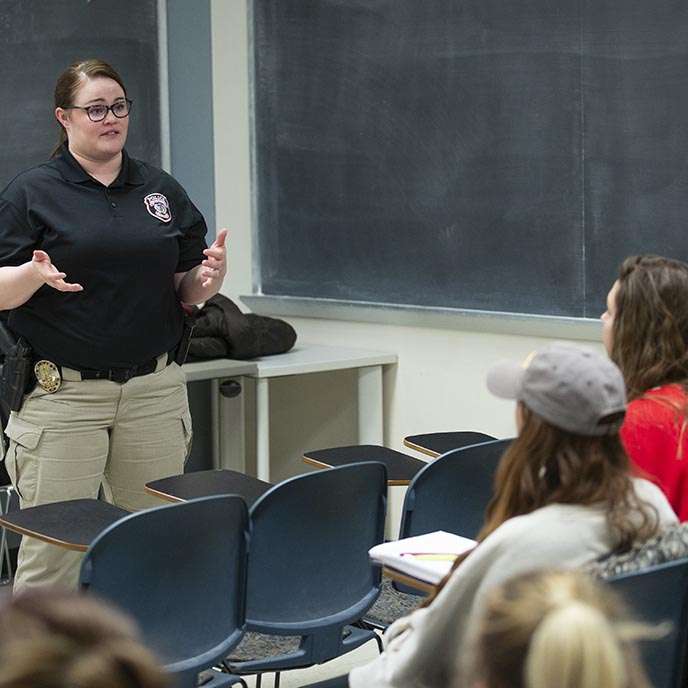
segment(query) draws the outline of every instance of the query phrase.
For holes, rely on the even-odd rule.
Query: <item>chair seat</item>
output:
[[[290,653],[296,651],[300,645],[301,636],[285,636],[273,635],[251,632],[247,632],[240,643],[227,658],[226,662],[233,663],[260,660],[278,655]],[[350,635],[351,630],[347,627],[343,629],[342,636],[344,638]]]
[[[364,620],[380,627],[385,628],[398,619],[412,612],[420,606],[424,598],[416,595],[412,595],[400,592],[395,589],[389,579],[383,579],[381,587],[381,593],[375,603],[367,613]]]
[[[300,641],[300,636],[281,636],[264,634],[260,633],[248,632],[244,636],[239,644],[231,653],[226,660],[231,663],[238,662],[250,661],[258,659],[262,659],[276,655],[290,653],[298,649]]]
[[[239,644],[223,662],[230,672],[237,674],[250,674],[268,671],[278,671],[312,666],[315,662],[309,656],[308,651],[301,648],[301,637],[272,635],[248,632]],[[382,651],[380,640],[374,631],[356,626],[345,626],[342,630],[342,654],[350,651],[375,638],[380,652]],[[334,659],[336,655],[328,658],[321,657],[317,663]]]

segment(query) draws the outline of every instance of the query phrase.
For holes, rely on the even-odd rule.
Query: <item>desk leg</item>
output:
[[[358,369],[358,421],[359,443],[366,444],[383,445],[384,441],[383,432],[383,400],[382,377],[382,366],[371,366]]]
[[[235,381],[242,385],[242,391],[237,397],[227,398],[220,394],[219,398],[220,418],[220,468],[233,470],[246,473],[244,429],[245,425],[245,408],[244,399],[245,379],[241,378]]]
[[[211,425],[212,467],[216,469],[220,468],[220,404],[219,379],[215,378],[210,381],[211,395]]]
[[[270,464],[269,411],[269,378],[258,378],[256,382],[256,442],[257,464],[257,477],[261,480],[270,482]]]

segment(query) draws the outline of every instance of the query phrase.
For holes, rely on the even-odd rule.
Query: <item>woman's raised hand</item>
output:
[[[225,245],[228,233],[228,229],[224,228],[218,232],[217,237],[211,246],[203,251],[206,257],[202,264],[202,269],[201,276],[203,289],[212,285],[216,285],[216,292],[220,287],[226,273],[226,250]]]
[[[78,292],[84,290],[80,284],[65,282],[66,273],[60,272],[52,263],[47,253],[41,250],[34,250],[31,263],[34,270],[44,283],[53,288],[65,292]]]

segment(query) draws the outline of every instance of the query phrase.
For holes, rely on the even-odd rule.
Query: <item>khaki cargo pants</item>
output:
[[[164,368],[161,361],[157,371],[121,384],[107,380],[64,381],[58,391],[51,394],[38,387],[27,396],[20,411],[12,413],[5,431],[10,440],[5,459],[9,475],[19,495],[21,508],[65,500],[98,497],[101,486],[106,500],[130,511],[164,504],[160,500],[145,493],[144,486],[149,481],[182,473],[191,440],[191,425],[184,373],[175,362]],[[76,588],[82,554],[24,536],[19,552],[14,591],[49,585]]]

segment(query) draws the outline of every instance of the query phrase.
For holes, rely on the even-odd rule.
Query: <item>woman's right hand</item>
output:
[[[79,284],[65,282],[66,273],[60,272],[52,263],[47,253],[41,250],[34,250],[31,264],[36,274],[44,283],[53,288],[65,292],[75,292],[82,291],[83,287]]]

